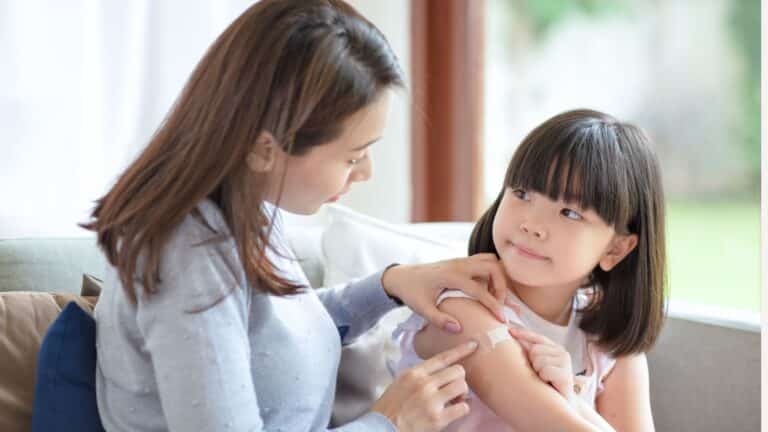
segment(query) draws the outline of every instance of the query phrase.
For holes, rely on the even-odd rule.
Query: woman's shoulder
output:
[[[170,233],[162,249],[161,258],[161,273],[164,269],[171,270],[182,269],[194,263],[199,263],[216,257],[223,250],[235,249],[234,242],[230,235],[220,211],[210,200],[204,200],[194,207]]]
[[[162,296],[173,296],[185,298],[183,303],[192,308],[199,304],[211,303],[242,284],[242,272],[236,247],[223,223],[223,218],[213,202],[205,200],[192,209],[171,232],[160,253],[158,294]]]
[[[215,204],[206,198],[193,208],[172,231],[167,244],[172,248],[189,248],[204,247],[211,244],[225,242],[231,238],[227,225],[221,212]]]

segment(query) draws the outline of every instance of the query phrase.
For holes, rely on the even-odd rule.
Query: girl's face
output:
[[[507,188],[497,211],[492,228],[493,241],[509,277],[515,282],[526,286],[537,287],[566,286],[570,289],[577,288],[585,282],[587,277],[598,264],[607,272],[629,253],[637,242],[637,235],[620,235],[593,211],[579,208],[578,203],[568,203],[561,200],[554,201],[545,195],[521,189]]]
[[[267,200],[275,204],[279,199],[279,206],[289,212],[306,215],[315,213],[324,203],[334,202],[349,191],[354,183],[368,180],[372,174],[372,163],[369,147],[381,138],[389,115],[391,99],[391,91],[384,91],[375,101],[353,114],[344,121],[342,132],[338,138],[327,143],[313,147],[306,153],[300,156],[289,155],[281,150],[277,151],[277,155],[274,167],[268,174],[267,182],[269,186]],[[284,183],[280,191],[281,180]]]

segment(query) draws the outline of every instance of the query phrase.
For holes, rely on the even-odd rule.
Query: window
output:
[[[651,136],[662,166],[667,203],[667,242],[670,298],[675,301],[760,312],[760,234],[760,4],[759,0],[725,1],[671,0],[487,0],[485,73],[484,199],[488,204],[497,194],[514,148],[532,128],[554,114],[568,109],[586,107],[601,110],[643,127]]]

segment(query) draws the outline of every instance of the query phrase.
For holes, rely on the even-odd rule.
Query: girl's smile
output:
[[[550,258],[541,255],[535,252],[531,249],[524,246],[518,243],[510,243],[511,249],[513,251],[519,255],[525,258],[537,261],[549,261]]]

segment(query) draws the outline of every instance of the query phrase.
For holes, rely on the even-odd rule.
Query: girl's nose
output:
[[[520,230],[538,239],[543,240],[547,237],[546,231],[543,226],[537,224],[533,224],[529,222],[523,222],[520,226]]]

